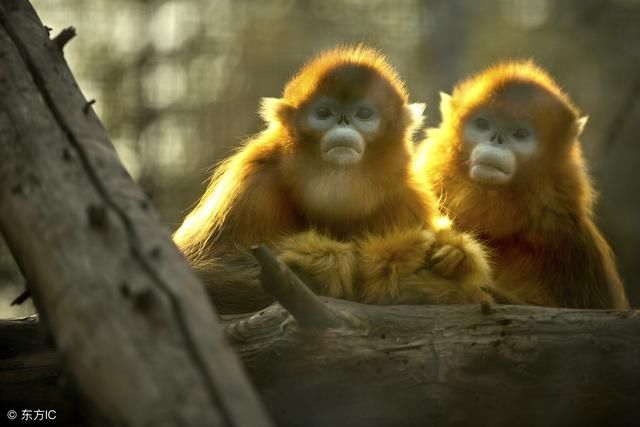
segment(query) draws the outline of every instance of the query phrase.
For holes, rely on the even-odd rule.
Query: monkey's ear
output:
[[[266,97],[262,99],[259,111],[260,116],[266,123],[271,124],[276,122],[285,124],[289,122],[295,108],[282,98],[272,98]]]
[[[402,116],[402,125],[409,131],[409,135],[413,135],[416,131],[420,129],[422,125],[424,120],[424,116],[423,114],[427,104],[421,103],[414,103],[408,105],[403,109]]]
[[[419,127],[422,123],[425,117],[424,114],[426,107],[426,103],[413,103],[408,105],[408,110],[411,124],[416,127]]]
[[[588,121],[589,116],[584,116],[578,119],[577,119],[575,123],[575,127],[576,137],[581,135]]]
[[[440,92],[440,104],[439,109],[440,107],[441,118],[444,118],[449,116],[451,112],[452,108],[451,103],[451,95],[448,94],[444,92]]]

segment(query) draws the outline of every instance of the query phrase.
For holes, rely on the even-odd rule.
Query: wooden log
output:
[[[107,423],[132,426],[173,425],[267,426],[268,419],[237,359],[224,340],[222,330],[200,284],[173,243],[146,196],[136,186],[119,161],[107,133],[81,93],[60,51],[74,31],[67,31],[53,41],[27,0],[8,0],[0,3],[0,228],[29,285],[30,291],[53,337],[63,366],[79,393]]]
[[[251,315],[226,317],[226,334],[241,356],[276,423],[281,426],[470,426],[627,426],[640,424],[640,311],[579,310],[517,306],[493,306],[489,315],[478,305],[444,306],[370,306],[321,297],[328,309],[344,320],[338,328],[305,328],[278,304]],[[35,388],[46,379],[43,367],[49,357],[51,370],[57,369],[50,348],[34,355],[34,348],[9,354],[0,363],[0,371],[9,360],[31,374],[21,379]],[[26,348],[19,343],[35,331],[25,320],[0,323],[0,337],[6,338],[7,323],[26,330],[23,334],[13,333],[10,340],[15,348]],[[0,374],[0,390],[17,389]]]

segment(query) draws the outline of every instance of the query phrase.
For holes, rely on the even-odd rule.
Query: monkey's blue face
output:
[[[375,136],[380,128],[380,112],[370,100],[365,99],[347,102],[334,98],[324,96],[319,98],[309,106],[307,119],[310,127],[323,133],[320,142],[320,148],[323,160],[338,166],[347,166],[359,163],[363,158],[367,145]]]
[[[492,185],[503,185],[509,183],[516,174],[518,163],[525,162],[538,151],[538,136],[534,128],[528,121],[510,117],[490,110],[480,110],[471,115],[464,125],[463,132],[465,143],[469,151],[469,175],[471,179],[481,184]]]

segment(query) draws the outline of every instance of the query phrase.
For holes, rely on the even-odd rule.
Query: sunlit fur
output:
[[[368,235],[358,242],[358,258],[359,268],[356,273],[356,284],[360,286],[359,293],[361,301],[376,304],[440,304],[493,302],[492,295],[496,295],[492,285],[491,270],[485,248],[470,235],[456,232],[448,228],[439,230],[419,228],[411,228],[396,231],[384,236]]]
[[[275,243],[275,250],[281,260],[291,267],[304,278],[307,283],[313,286],[315,291],[321,294],[346,299],[357,299],[357,292],[354,281],[354,273],[358,266],[355,243],[351,241],[339,241],[312,230],[300,233],[296,233],[279,240]]]
[[[262,115],[270,120],[268,128],[251,139],[237,152],[218,167],[204,195],[174,235],[175,242],[193,259],[207,258],[214,243],[231,243],[245,246],[270,240],[288,233],[316,227],[335,237],[372,232],[382,233],[392,227],[417,224],[431,217],[432,200],[412,182],[410,164],[412,152],[411,136],[416,118],[407,110],[407,95],[403,84],[382,55],[371,49],[359,46],[354,48],[343,48],[325,53],[309,63],[286,85],[283,99],[269,99],[262,105]],[[321,161],[316,145],[318,136],[301,124],[296,112],[318,95],[351,88],[336,86],[335,77],[349,64],[378,79],[374,84],[382,87],[372,96],[383,106],[386,114],[380,139],[369,144],[363,164],[349,170],[335,170]],[[327,204],[322,211],[310,211],[305,201],[309,196],[307,189],[327,200]],[[326,218],[327,212],[341,211],[334,217]],[[352,83],[347,77],[343,84]]]
[[[389,254],[371,247],[377,245],[392,245],[392,240],[406,241],[407,229],[419,235],[416,245],[401,248],[405,253],[412,251],[409,274],[427,263],[429,252],[452,244],[464,257],[451,255],[433,269],[447,271],[446,262],[453,266],[450,277],[437,279],[438,286],[452,286],[478,280],[473,286],[486,285],[491,279],[486,261],[472,266],[482,274],[474,276],[467,271],[464,260],[476,260],[475,255],[467,256],[467,250],[476,251],[481,260],[485,259],[482,248],[431,236],[427,246],[421,240],[424,236],[435,232],[434,215],[437,211],[436,201],[412,171],[413,148],[412,134],[421,121],[421,110],[408,106],[408,97],[403,82],[381,54],[366,46],[341,48],[322,54],[308,63],[285,87],[283,99],[265,99],[260,112],[269,125],[218,167],[204,195],[174,235],[174,240],[210,287],[214,301],[222,312],[255,310],[266,300],[258,285],[248,290],[248,282],[255,279],[255,270],[238,270],[225,259],[237,260],[237,249],[260,243],[269,243],[281,258],[312,285],[316,291],[330,296],[383,303],[393,303],[393,297],[373,298],[367,290],[368,283],[377,283],[380,295],[398,295],[388,291],[390,269],[377,270],[378,274],[360,275],[357,270],[362,264],[357,260],[364,253],[369,260],[391,263]],[[380,110],[380,130],[368,140],[363,158],[357,165],[342,169],[323,161],[317,145],[323,134],[309,126],[305,108],[320,96],[330,96],[337,99],[367,96]],[[426,302],[433,301],[415,288],[429,286],[429,280],[413,280],[404,287],[413,291],[414,298],[405,301]],[[356,277],[365,278],[355,286]]]
[[[500,288],[509,292],[515,301],[544,305],[589,308],[624,308],[628,305],[610,248],[594,224],[593,215],[594,190],[587,172],[578,137],[586,120],[579,119],[578,110],[548,74],[530,61],[505,63],[492,67],[461,83],[455,88],[451,97],[443,96],[441,126],[428,132],[428,140],[420,147],[415,166],[417,172],[430,177],[433,189],[440,194],[443,205],[457,227],[480,235],[492,250],[496,269],[495,278]],[[485,186],[472,181],[468,172],[468,159],[461,131],[465,121],[479,108],[487,108],[511,118],[530,120],[539,134],[540,145],[537,152],[526,162],[518,164],[514,179],[506,186]]]

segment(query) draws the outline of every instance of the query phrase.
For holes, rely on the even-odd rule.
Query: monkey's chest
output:
[[[488,239],[488,245],[491,251],[491,260],[494,266],[494,277],[498,286],[514,294],[528,303],[546,305],[553,305],[553,294],[549,282],[545,280],[546,274],[545,253],[531,244],[519,239],[508,239],[492,240]]]
[[[334,238],[341,240],[349,240],[356,239],[364,235],[384,235],[396,229],[411,228],[423,225],[425,222],[425,218],[417,215],[407,206],[397,204],[393,206],[382,206],[374,210],[367,215],[346,220],[332,221],[327,221],[326,219],[316,220],[309,218],[308,227],[322,232]]]
[[[540,257],[540,252],[532,245],[521,239],[516,238],[498,239],[482,238],[487,244],[491,252],[491,260],[495,269],[495,275],[498,280],[502,277],[506,277],[510,280],[515,280],[530,279],[537,275],[536,273],[542,266],[542,261]]]

